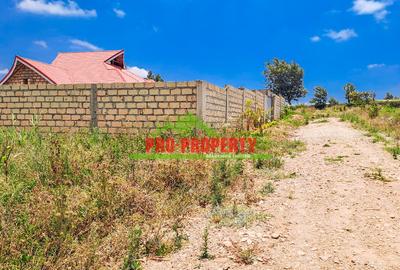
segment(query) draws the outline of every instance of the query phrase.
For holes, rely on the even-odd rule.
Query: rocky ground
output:
[[[269,217],[253,223],[246,228],[216,226],[211,220],[209,210],[205,210],[191,219],[187,227],[189,240],[181,250],[161,261],[149,260],[144,263],[144,269],[308,269],[400,269],[400,161],[396,160],[384,150],[382,145],[373,143],[371,138],[347,124],[331,118],[328,122],[318,122],[299,128],[294,137],[306,143],[306,150],[295,157],[285,159],[284,169],[280,172],[259,171],[253,174],[256,188],[261,188],[268,181],[274,181],[275,191],[250,206],[252,211]],[[215,257],[208,260],[198,260],[203,243],[203,231],[209,225],[209,253]]]

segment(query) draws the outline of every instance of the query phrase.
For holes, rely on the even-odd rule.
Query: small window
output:
[[[29,80],[27,79],[23,79],[23,84],[28,84]]]

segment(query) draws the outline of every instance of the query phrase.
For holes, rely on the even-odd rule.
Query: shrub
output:
[[[369,118],[374,118],[378,117],[379,113],[379,108],[376,103],[374,103],[368,108],[368,112]]]
[[[122,267],[122,270],[141,270],[142,268],[140,260],[141,254],[141,243],[142,231],[140,227],[137,227],[131,232],[127,258],[126,258]]]
[[[275,190],[275,188],[272,182],[268,182],[268,183],[264,185],[260,192],[261,194],[265,196],[270,194],[274,192]]]
[[[243,174],[244,165],[242,160],[230,161],[224,159],[218,161],[214,164],[212,172],[211,189],[211,202],[214,207],[222,204],[222,202],[225,196],[225,189],[230,186],[235,179],[239,176]]]
[[[256,259],[259,249],[256,244],[250,245],[251,246],[241,247],[238,243],[234,243],[232,248],[233,254],[235,257],[235,262],[242,264],[249,265],[253,264]]]
[[[254,248],[247,248],[245,249],[241,249],[243,250],[239,251],[238,258],[239,262],[240,262],[247,265],[253,264],[256,256],[255,257],[255,253]]]
[[[212,173],[211,190],[211,200],[212,204],[214,207],[222,204],[223,198],[224,198],[223,187],[223,182],[221,181],[220,174],[216,168],[214,168]]]
[[[398,145],[391,147],[388,148],[389,152],[391,152],[394,159],[398,159],[398,156],[400,156],[400,146]]]
[[[236,160],[233,166],[233,175],[236,176],[243,175],[244,169],[244,165],[243,160]]]
[[[215,258],[213,256],[209,254],[208,246],[209,238],[209,232],[207,226],[204,230],[203,235],[203,242],[201,250],[200,259],[211,259]]]
[[[328,100],[329,106],[335,106],[339,105],[339,101],[337,100],[333,97],[332,97]]]
[[[253,161],[254,165],[255,168],[258,169],[268,168],[269,169],[278,169],[282,167],[283,166],[283,162],[280,158],[274,157],[272,157],[268,159],[257,159]]]

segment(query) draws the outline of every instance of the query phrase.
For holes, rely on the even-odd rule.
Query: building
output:
[[[103,83],[127,83],[146,82],[147,80],[127,70],[124,61],[124,50],[116,50],[112,51],[78,52],[59,53],[55,59],[49,64],[17,56],[15,57],[13,65],[4,78],[0,81],[0,85],[7,84],[80,84]]]

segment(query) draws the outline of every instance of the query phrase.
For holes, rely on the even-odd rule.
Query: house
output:
[[[124,61],[124,50],[116,50],[112,51],[78,52],[59,53],[55,59],[49,64],[17,56],[15,57],[13,65],[4,78],[0,81],[0,85],[7,84],[78,84],[101,83],[125,83],[146,82],[147,80],[127,70]]]

